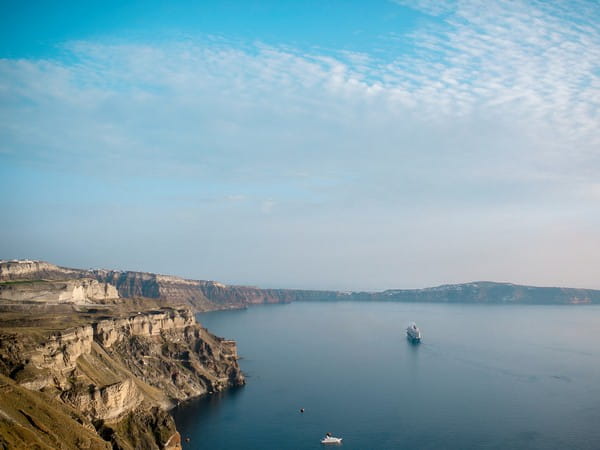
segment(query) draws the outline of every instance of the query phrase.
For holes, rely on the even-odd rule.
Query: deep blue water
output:
[[[600,306],[505,306],[346,302],[332,303],[323,302],[253,307],[247,310],[216,312],[199,315],[201,323],[216,334],[237,340],[241,367],[247,375],[246,387],[191,402],[173,411],[182,436],[192,439],[183,449],[320,449],[320,439],[327,431],[344,438],[342,449],[600,449]],[[423,342],[416,347],[405,340],[404,327],[414,319],[423,331]]]

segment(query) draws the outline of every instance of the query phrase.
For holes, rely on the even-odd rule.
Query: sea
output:
[[[438,304],[371,302],[299,302],[290,304],[253,306],[247,309],[198,314],[200,323],[216,334],[237,341],[240,364],[247,378],[246,386],[185,403],[172,411],[185,449],[250,449],[254,450],[325,449],[320,442],[327,432],[343,439],[340,449],[600,449],[600,305],[554,306]],[[421,328],[423,339],[418,346],[407,341],[404,330],[412,320]]]

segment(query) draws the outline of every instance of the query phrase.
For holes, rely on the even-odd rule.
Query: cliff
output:
[[[21,448],[35,443],[30,431],[51,448],[60,448],[56,444],[62,437],[61,430],[72,432],[71,441],[80,439],[90,443],[86,448],[102,448],[106,442],[116,448],[180,448],[180,440],[173,421],[167,411],[180,401],[243,384],[244,379],[238,365],[235,343],[214,336],[196,322],[192,312],[187,309],[169,308],[147,311],[135,311],[119,308],[65,310],[36,307],[26,313],[3,312],[0,322],[0,372],[5,386],[15,398],[12,409],[0,404],[0,441],[6,448]],[[27,404],[43,403],[50,399],[51,414],[32,407],[28,410]],[[49,417],[55,415],[63,426],[49,433]],[[26,428],[18,433],[8,432],[9,424],[18,424]],[[17,401],[16,397],[26,395],[29,400]],[[61,448],[83,448],[68,445]]]
[[[289,289],[265,289],[249,286],[230,286],[214,281],[184,279],[180,277],[143,272],[106,270],[102,269],[88,270],[65,268],[45,262],[25,260],[27,261],[0,261],[0,300],[85,303],[101,302],[114,298],[132,299],[141,298],[155,299],[161,306],[186,305],[199,312],[223,309],[244,308],[250,305],[274,303],[284,303],[307,300],[333,300],[350,299],[349,294],[333,291],[293,290]],[[90,280],[95,280],[98,284],[93,284]],[[107,294],[101,293],[103,288]]]
[[[208,299],[204,294],[202,286],[209,282],[193,280],[187,280],[178,277],[161,275],[150,273],[128,271],[124,272],[118,271],[96,270],[91,272],[97,280],[114,285],[117,289],[121,297],[128,298],[143,297],[163,300],[167,304],[179,304],[191,306],[195,311],[204,311],[220,309],[218,305]]]
[[[178,277],[141,272],[101,270],[83,270],[63,268],[39,261],[0,261],[0,300],[9,289],[8,285],[12,283],[12,289],[24,289],[15,287],[23,276],[30,280],[45,280],[40,283],[69,279],[79,280],[82,284],[84,280],[93,279],[111,291],[114,296],[113,285],[121,298],[134,299],[141,297],[155,299],[159,305],[187,305],[195,311],[206,311],[222,309],[243,308],[256,304],[283,303],[298,301],[385,301],[418,302],[520,304],[600,304],[600,291],[587,289],[525,286],[508,283],[478,282],[450,285],[421,289],[394,289],[377,292],[352,292],[287,289],[263,289],[251,286],[227,285],[214,281],[182,279]]]
[[[227,306],[240,308],[258,304],[289,303],[296,301],[333,301],[350,299],[350,295],[342,292],[334,291],[302,290],[284,289],[265,289],[249,286],[230,286],[214,282],[207,282],[199,287],[207,299],[216,305],[223,307]]]
[[[64,303],[81,304],[100,302],[112,299],[117,299],[119,295],[115,286],[104,282],[100,282],[95,279],[85,278],[80,278],[61,281],[45,280],[26,281],[26,280],[0,282],[0,299],[16,302]]]
[[[177,277],[141,272],[126,272],[97,270],[92,272],[97,280],[115,285],[123,298],[141,297],[160,299],[166,304],[185,304],[191,307],[196,311],[207,311],[225,309],[237,309],[259,304],[288,303],[295,301],[321,301],[350,299],[349,294],[333,291],[294,290],[290,289],[262,289],[257,287],[228,285],[214,281],[198,280],[190,280]]]
[[[424,302],[513,304],[600,304],[600,290],[552,287],[541,287],[517,285],[509,283],[498,283],[485,281],[451,285],[444,285],[431,288],[407,290],[389,290],[378,293],[366,293],[365,297],[375,300],[385,301]],[[359,300],[362,293],[356,293],[355,295]]]
[[[0,281],[21,280],[56,279],[69,279],[81,277],[85,277],[86,271],[77,269],[71,269],[57,266],[43,261],[25,260],[14,260],[10,261],[0,260]]]

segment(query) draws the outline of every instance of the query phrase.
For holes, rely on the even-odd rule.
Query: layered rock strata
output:
[[[0,281],[20,280],[53,279],[67,279],[81,277],[85,277],[85,271],[77,269],[71,269],[57,266],[48,262],[31,260],[0,260]]]
[[[47,280],[36,280],[32,281],[24,280],[0,283],[0,299],[18,302],[61,303],[84,304],[99,302],[103,302],[110,299],[115,299],[119,298],[118,291],[114,285],[94,279],[86,278],[79,278],[61,281]]]
[[[114,285],[117,289],[121,297],[126,298],[142,297],[159,299],[171,304],[182,304],[190,306],[196,311],[204,311],[222,309],[207,298],[200,287],[209,282],[193,280],[187,280],[182,278],[141,272],[123,272],[117,271],[95,270],[93,274],[97,280]]]
[[[127,272],[96,270],[94,274],[99,281],[114,284],[117,288],[121,297],[126,298],[143,297],[160,299],[168,304],[172,303],[189,305],[197,312],[227,309],[238,309],[259,304],[288,303],[295,301],[312,300],[340,300],[349,299],[349,294],[335,291],[323,291],[280,289],[265,289],[249,286],[232,286],[214,281],[200,280],[190,280],[177,277],[141,272]]]
[[[77,411],[80,425],[112,444],[114,448],[180,448],[180,441],[173,420],[166,412],[180,401],[243,384],[244,379],[238,365],[235,343],[214,336],[196,322],[192,312],[187,309],[163,308],[155,311],[131,312],[120,317],[112,317],[102,314],[79,313],[80,325],[60,329],[44,330],[37,327],[15,326],[15,319],[0,329],[0,372],[20,389],[25,388],[53,399],[54,404]],[[0,421],[23,421],[21,416],[0,409]]]

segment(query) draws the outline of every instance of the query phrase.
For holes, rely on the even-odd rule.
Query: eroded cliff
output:
[[[25,280],[0,282],[0,299],[16,302],[63,303],[81,304],[101,302],[111,299],[118,299],[119,295],[115,286],[108,283],[89,278],[79,278],[61,281],[55,280]]]
[[[295,301],[314,300],[344,300],[350,299],[349,294],[335,291],[298,290],[288,289],[263,289],[251,286],[226,285],[215,281],[185,279],[178,277],[140,272],[126,272],[97,270],[92,272],[99,281],[109,283],[116,286],[121,297],[125,298],[142,297],[159,299],[165,304],[187,304],[197,312],[227,309],[237,309],[259,304],[288,303]]]
[[[44,319],[36,318],[36,310],[23,315],[17,312],[3,313],[0,325],[0,372],[12,381],[7,385],[29,390],[53,399],[54,404],[79,413],[74,425],[63,410],[58,413],[67,426],[79,426],[91,431],[117,448],[180,448],[180,441],[173,420],[166,412],[180,401],[245,383],[238,365],[235,343],[214,336],[196,322],[192,312],[184,308],[165,308],[149,311],[134,311],[107,307],[103,309],[78,309],[68,313],[43,310]],[[24,422],[19,412],[5,410],[0,403],[0,419],[11,423]],[[2,438],[18,448],[19,439],[27,439],[23,433],[19,436],[7,435],[2,431]],[[35,417],[35,410],[29,423],[43,420]]]
[[[213,303],[205,296],[201,288],[207,281],[187,280],[182,278],[142,272],[95,270],[93,274],[97,280],[114,285],[122,298],[128,298],[141,297],[159,299],[168,304],[179,304],[188,305],[196,311],[206,311],[220,309],[219,305]]]
[[[0,281],[21,280],[56,279],[68,279],[87,276],[85,270],[65,268],[44,261],[28,260],[0,260]]]

